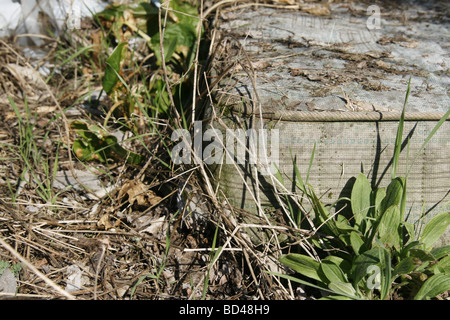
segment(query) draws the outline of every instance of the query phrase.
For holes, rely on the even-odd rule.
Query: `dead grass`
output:
[[[22,264],[16,294],[2,293],[0,299],[97,299],[102,300],[143,299],[292,299],[296,297],[292,287],[266,272],[279,270],[278,251],[269,244],[255,246],[244,231],[246,227],[237,220],[237,209],[217,200],[207,168],[200,166],[163,166],[170,161],[166,143],[172,129],[169,120],[140,117],[139,133],[143,135],[146,148],[137,140],[127,140],[127,148],[145,155],[146,160],[141,165],[130,165],[123,161],[104,163],[79,161],[69,150],[77,135],[70,127],[71,121],[82,119],[101,126],[113,103],[106,98],[95,104],[95,92],[101,85],[101,70],[106,56],[99,47],[98,26],[90,24],[86,30],[69,41],[62,39],[50,40],[46,47],[51,49],[38,61],[27,59],[12,39],[0,41],[0,112],[3,120],[0,124],[0,260]],[[64,56],[70,60],[60,59],[61,51],[71,46],[92,48],[74,58],[76,52],[68,50]],[[37,70],[41,65],[57,71],[45,79]],[[147,67],[148,51],[136,52],[142,67]],[[139,83],[139,75],[128,69],[129,83]],[[266,228],[278,228],[290,234],[289,227],[270,225]],[[22,116],[22,122],[11,107],[12,100]],[[203,8],[208,15],[221,6]],[[166,83],[175,76],[164,70]],[[24,136],[23,128],[32,130],[33,136]],[[48,197],[43,199],[42,190],[48,191]],[[194,95],[202,96],[199,88]],[[158,132],[147,132],[150,127]],[[196,70],[201,75],[200,64]],[[233,3],[225,0],[222,5]]]

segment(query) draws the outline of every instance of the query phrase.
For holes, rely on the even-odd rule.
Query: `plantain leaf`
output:
[[[355,220],[355,226],[359,228],[359,230],[363,232],[361,229],[361,225],[365,218],[369,209],[371,200],[371,192],[372,192],[370,184],[367,178],[364,174],[360,173],[356,179],[355,183],[353,186],[351,194],[351,205]]]
[[[439,259],[445,256],[450,254],[450,245],[445,245],[447,246],[444,246],[432,249],[430,252],[435,258],[435,259]]]
[[[350,283],[344,282],[331,282],[328,287],[329,289],[338,294],[354,299],[358,299],[356,291]]]
[[[102,82],[103,89],[108,95],[111,94],[119,79],[120,69],[120,65],[124,58],[124,54],[127,43],[120,43],[114,50],[110,57],[106,61],[106,67],[104,76]]]
[[[85,161],[97,160],[102,162],[106,162],[110,159],[121,160],[125,160],[129,163],[134,164],[139,164],[142,160],[142,156],[127,150],[120,146],[115,136],[108,134],[108,132],[95,125],[89,125],[82,121],[75,121],[71,123],[71,128],[76,130],[75,131],[81,137],[73,142],[72,148],[74,153],[80,160]]]
[[[364,249],[364,242],[361,238],[359,234],[356,232],[351,232],[350,237],[350,242],[353,249],[357,256],[358,255],[362,253],[361,251]]]
[[[356,258],[352,266],[352,274],[353,282],[356,286],[368,273],[368,268],[371,266],[377,266],[381,267],[381,262],[383,258],[384,252],[384,248],[377,247],[367,251],[356,257]]]
[[[399,231],[401,220],[401,214],[399,209],[397,205],[393,205],[387,209],[382,216],[379,223],[377,228],[378,236],[385,245],[399,249],[400,245],[400,238]]]
[[[400,177],[396,177],[398,178],[393,179],[387,188],[385,197],[383,199],[380,204],[380,209],[382,215],[387,209],[393,205],[399,205],[400,202],[403,194],[404,178]]]
[[[334,282],[337,283],[347,283],[348,281],[344,273],[340,267],[336,264],[333,262],[329,260],[323,260],[321,264],[320,265],[319,274],[323,275],[326,279],[323,279],[329,284]]]
[[[372,200],[375,206],[374,210],[374,214],[373,217],[376,218],[382,213],[381,210],[381,204],[383,200],[386,196],[386,189],[384,188],[379,188],[374,191],[373,190],[372,196],[373,200]]]
[[[441,273],[446,274],[450,274],[450,256],[446,256],[443,258],[438,262],[433,265],[429,268],[433,273],[437,274]]]
[[[427,280],[425,282],[420,289],[414,298],[414,300],[427,300],[433,298],[442,293],[446,291],[450,290],[450,275],[446,274],[438,274],[434,275]]]
[[[393,275],[398,275],[407,274],[411,272],[415,269],[415,265],[413,259],[413,257],[407,257],[399,262],[395,267],[393,271]]]
[[[427,248],[430,247],[443,235],[450,224],[450,212],[444,212],[434,217],[427,223],[422,232],[419,239]]]
[[[293,253],[286,255],[279,258],[280,262],[285,265],[299,273],[310,278],[320,281],[323,281],[319,275],[318,271],[320,267],[320,263],[308,256],[300,254]]]

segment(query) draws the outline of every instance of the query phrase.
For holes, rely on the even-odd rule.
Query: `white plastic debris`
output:
[[[83,275],[83,273],[82,269],[78,266],[74,264],[72,264],[67,268],[67,272],[68,276],[67,277],[65,291],[69,293],[73,293],[73,292],[81,290],[89,281],[87,277],[88,276]]]
[[[12,271],[8,268],[6,268],[0,277],[0,292],[13,294],[16,292],[17,286],[17,281]]]
[[[103,185],[98,175],[94,173],[75,169],[74,171],[77,176],[77,179],[73,176],[71,171],[67,170],[57,171],[53,183],[53,187],[58,189],[65,190],[73,189],[78,192],[79,192],[89,199],[101,198],[111,191],[114,186],[107,185]],[[86,188],[92,192],[87,192],[85,188]],[[79,182],[80,182],[84,185],[80,186]]]
[[[65,29],[71,30],[80,28],[81,24],[81,19],[103,10],[109,3],[101,0],[2,0],[0,3],[0,37],[13,36],[27,34],[27,37],[21,37],[17,40],[24,45],[29,44],[42,45],[44,42],[42,37],[49,29],[57,36]]]
[[[3,0],[0,6],[0,37],[5,37],[13,34],[18,27],[22,15],[21,8],[21,4],[13,1],[14,0]]]

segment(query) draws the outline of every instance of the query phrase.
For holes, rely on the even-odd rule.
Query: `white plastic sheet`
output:
[[[83,17],[89,16],[104,9],[109,4],[108,1],[96,0],[0,0],[0,37],[14,36],[19,35],[27,35],[27,37],[20,37],[18,41],[22,44],[27,44],[42,45],[44,42],[40,35],[45,34],[50,29],[56,36],[66,28],[70,30],[79,28]]]

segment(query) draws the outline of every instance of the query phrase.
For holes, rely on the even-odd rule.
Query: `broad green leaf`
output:
[[[414,248],[408,251],[413,260],[416,266],[415,272],[422,272],[426,270],[429,265],[432,261],[435,261],[435,259],[429,252],[422,249],[416,248]]]
[[[399,206],[393,205],[387,209],[382,216],[379,222],[377,229],[379,238],[383,243],[385,245],[399,249],[400,244],[399,229],[401,221]]]
[[[429,221],[424,228],[419,238],[420,241],[423,242],[426,247],[430,247],[443,235],[450,224],[450,212],[445,212],[436,216]]]
[[[109,134],[104,130],[97,126],[91,126],[81,121],[73,121],[71,126],[81,138],[74,141],[72,147],[74,153],[80,160],[85,161],[97,160],[103,162],[107,162],[108,159],[125,160],[129,163],[134,164],[139,164],[142,160],[142,156],[138,154],[129,151],[120,146],[115,136]]]
[[[364,245],[364,241],[361,239],[360,235],[356,232],[351,232],[350,237],[350,242],[354,252],[358,255],[361,253],[361,249]]]
[[[351,298],[358,299],[355,288],[350,283],[346,282],[331,282],[328,286],[329,289],[338,294]]]
[[[398,275],[407,274],[411,272],[415,269],[415,265],[412,257],[407,257],[399,262],[395,267],[393,271],[393,275]]]
[[[332,291],[325,287],[322,287],[295,277],[284,274],[277,273],[273,272],[266,271],[266,273],[270,274],[298,283],[314,288],[328,292],[333,293]]]
[[[447,246],[444,246],[432,249],[430,252],[435,258],[435,259],[439,259],[445,256],[450,254],[450,245],[445,245]]]
[[[414,239],[416,238],[415,233],[415,228],[414,224],[407,222],[403,221],[402,225],[406,231],[409,238],[410,239]]]
[[[429,252],[425,250],[417,248],[413,248],[409,250],[410,256],[414,258],[418,261],[425,262],[434,261],[435,259],[435,257]]]
[[[370,206],[371,199],[371,192],[372,192],[370,184],[367,178],[364,174],[360,173],[356,179],[355,183],[352,189],[351,196],[351,206],[355,221],[355,226],[361,229],[358,229],[363,232],[360,227],[366,216]]]
[[[137,164],[141,161],[141,156],[126,150],[122,147],[119,144],[116,137],[111,135],[105,137],[102,141],[102,142],[108,150],[108,155],[113,158],[126,160],[130,163]]]
[[[402,248],[400,252],[400,257],[403,258],[407,257],[409,255],[409,251],[413,248],[420,245],[421,243],[419,241],[415,240],[416,241],[412,241]]]
[[[80,160],[85,161],[97,160],[103,162],[107,162],[107,156],[105,152],[105,149],[101,147],[99,139],[94,139],[87,141],[83,141],[82,139],[78,139],[73,142],[72,148],[75,154]]]
[[[348,281],[344,273],[339,266],[334,263],[334,262],[327,260],[323,260],[320,265],[319,274],[323,274],[326,279],[325,283],[338,282],[336,283],[342,282],[344,283]]]
[[[367,274],[369,266],[377,266],[382,267],[380,264],[384,257],[383,258],[384,252],[384,248],[377,247],[367,251],[356,257],[356,258],[352,266],[352,276],[353,282],[356,286]]]
[[[373,201],[375,205],[375,209],[374,211],[375,213],[373,217],[376,218],[382,213],[381,208],[381,204],[383,200],[386,196],[386,189],[384,188],[377,188],[372,194],[372,195],[374,199]]]
[[[287,255],[286,255],[279,258],[279,261],[283,264],[289,267],[299,273],[303,275],[316,280],[321,281],[318,271],[320,267],[320,263],[308,256],[300,254],[292,253]]]
[[[404,178],[400,177],[397,177],[388,185],[384,199],[382,200],[380,204],[380,209],[382,215],[389,207],[390,207],[394,205],[398,206],[400,202],[403,194]]]
[[[336,265],[345,273],[343,274],[349,274],[351,269],[351,264],[346,260],[340,257],[332,255],[330,255],[321,260],[323,261],[321,262],[328,261],[332,262]]]
[[[191,3],[195,3],[196,2],[182,1],[173,1],[169,4],[173,10],[173,14],[178,17],[178,19],[191,24],[192,28],[193,26],[194,28],[199,20],[198,13],[198,6]]]
[[[433,265],[429,268],[433,273],[437,274],[441,273],[448,274],[450,275],[450,255],[441,259],[440,261]]]
[[[334,294],[335,292],[325,287],[322,287],[295,277],[283,274],[271,272],[267,272],[267,273],[295,282],[315,288],[324,291]],[[347,297],[346,299],[350,299],[355,300],[353,299],[361,300],[364,298],[357,295],[351,297]],[[344,298],[344,297],[336,297],[336,299],[341,300],[345,299]],[[326,298],[330,298],[334,296],[329,296]]]
[[[163,41],[164,47],[163,45],[164,51],[164,59],[167,63],[171,58],[172,56],[175,51],[177,44],[177,37],[175,36],[168,37],[170,36],[166,33],[165,32],[165,37]],[[160,44],[160,40],[159,33],[158,35],[152,38],[152,46],[159,65],[162,63],[162,60]],[[166,32],[179,27],[174,27],[166,29]]]
[[[337,215],[336,218],[335,224],[337,228],[338,228],[340,232],[346,233],[354,231],[356,231],[356,229],[350,225],[348,221],[345,217],[341,215]]]
[[[113,90],[119,79],[120,67],[121,62],[124,58],[124,53],[127,43],[120,43],[114,50],[110,57],[106,61],[106,67],[105,72],[102,83],[103,89],[107,94],[111,94]]]
[[[85,139],[90,139],[92,136],[92,132],[90,132],[88,128],[88,124],[83,121],[78,120],[71,122],[70,127],[75,130],[78,135]]]
[[[192,54],[196,46],[196,41],[197,37],[195,27],[188,22],[182,21],[183,22],[168,25],[164,30],[164,37],[163,41],[164,49],[164,56],[166,63],[171,59],[174,52],[178,52],[183,53],[187,61],[186,65],[189,65],[193,55]],[[161,62],[160,34],[158,34],[151,38],[151,44],[159,65]]]
[[[437,274],[427,279],[418,292],[414,298],[416,300],[427,300],[433,298],[442,293],[446,291],[450,290],[450,275],[446,274]]]

